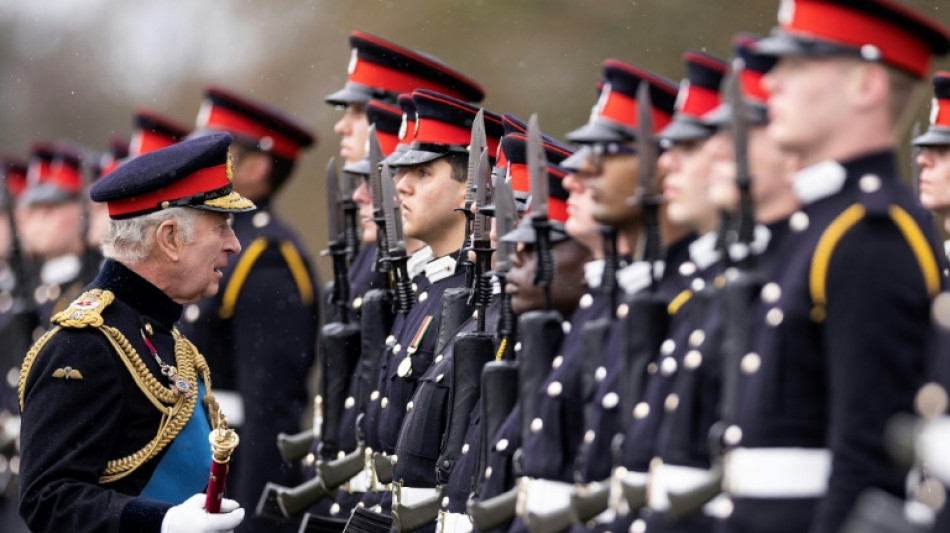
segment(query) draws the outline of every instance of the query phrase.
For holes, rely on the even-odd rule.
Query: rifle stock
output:
[[[608,480],[604,482],[594,482],[577,488],[571,496],[570,515],[572,521],[580,523],[585,523],[599,515],[608,509],[609,505],[610,491],[610,485]]]
[[[439,487],[436,494],[413,506],[408,506],[397,503],[393,505],[392,514],[393,526],[398,533],[408,533],[419,529],[434,522],[438,518],[438,514],[441,508],[442,492],[442,488]]]
[[[307,429],[295,434],[287,434],[282,432],[277,435],[277,440],[276,444],[284,462],[289,463],[293,463],[302,459],[309,453],[315,437],[313,429]]]
[[[722,492],[723,471],[718,465],[710,471],[708,480],[701,485],[688,492],[667,491],[670,504],[668,514],[673,520],[682,521],[697,515],[707,503],[711,501]]]
[[[467,503],[467,511],[472,520],[475,529],[479,531],[486,531],[497,528],[506,524],[514,518],[518,496],[518,486],[488,500],[480,501],[470,499]]]

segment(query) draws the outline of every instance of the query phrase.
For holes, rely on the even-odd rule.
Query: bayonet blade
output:
[[[382,153],[377,136],[375,125],[371,125],[368,132],[368,148],[370,168],[370,191],[375,214],[378,218],[383,215],[383,195],[379,164],[383,158]]]
[[[748,127],[746,106],[742,94],[739,78],[739,74],[745,66],[740,57],[733,60],[732,71],[727,80],[726,91],[726,100],[731,109],[730,123],[732,136],[736,169],[736,184],[741,189],[750,187],[750,179],[748,161]]]
[[[477,169],[476,190],[475,204],[480,208],[488,204],[488,189],[491,172],[491,165],[487,150],[482,150]],[[473,225],[473,240],[476,242],[488,240],[488,236],[486,232],[486,216],[476,212]]]
[[[406,249],[402,223],[400,202],[388,163],[384,162],[380,171],[381,179],[383,210],[387,229],[386,236],[390,257],[397,258],[405,255]]]
[[[472,125],[469,149],[467,183],[465,199],[465,208],[467,212],[470,209],[475,199],[477,183],[477,177],[479,161],[481,154],[487,143],[487,138],[484,120],[484,110],[480,109],[477,114]]]
[[[344,217],[341,205],[340,190],[338,180],[337,170],[335,164],[335,159],[331,157],[327,165],[327,180],[326,184],[328,227],[328,241],[331,243],[342,241],[342,229],[344,225]]]
[[[541,134],[538,124],[537,114],[533,114],[530,118],[528,128],[527,136],[526,157],[528,166],[530,193],[531,191],[531,209],[532,217],[539,218],[547,218],[548,212],[549,185],[547,175],[547,162],[542,143]]]
[[[654,125],[652,113],[652,102],[648,82],[642,79],[637,90],[637,137],[638,167],[638,183],[640,202],[647,198],[651,198],[658,193],[658,186],[656,180],[657,147],[653,135]]]
[[[517,206],[510,186],[503,175],[495,176],[494,192],[495,214],[496,234],[499,239],[496,245],[497,250],[496,257],[496,271],[503,274],[509,272],[511,268],[510,255],[515,252],[516,243],[502,242],[500,238],[515,229],[517,225]]]

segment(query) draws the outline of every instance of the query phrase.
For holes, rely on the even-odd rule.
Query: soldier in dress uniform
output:
[[[927,132],[913,139],[913,146],[917,149],[916,162],[919,174],[918,195],[922,206],[943,218],[943,226],[946,231],[950,226],[950,219],[947,215],[950,210],[950,72],[941,71],[933,75],[933,98],[931,106],[931,123]],[[947,243],[944,242],[944,254],[948,252]]]
[[[85,182],[83,163],[79,152],[65,142],[35,144],[28,169],[28,186],[19,201],[24,210],[22,229],[26,251],[40,260],[38,283],[34,292],[34,299],[37,306],[40,326],[45,329],[52,315],[65,308],[94,277],[98,262],[95,258],[99,251],[85,246],[83,202],[80,197]]]
[[[478,108],[449,96],[425,90],[415,90],[412,97],[417,111],[416,135],[408,151],[392,164],[398,169],[395,176],[405,237],[419,239],[429,247],[433,258],[424,265],[424,274],[414,279],[413,302],[409,311],[397,314],[380,364],[376,390],[372,391],[361,426],[367,445],[379,459],[394,456],[401,426],[409,403],[420,379],[434,361],[436,339],[440,321],[439,305],[443,291],[464,285],[464,272],[456,266],[465,231],[466,217],[455,209],[464,206],[470,133]],[[368,492],[362,502],[370,510],[388,517],[392,501],[390,492]],[[355,514],[346,528],[354,531],[366,527]]]
[[[863,491],[876,490],[903,498],[905,474],[891,462],[885,447],[885,425],[895,413],[912,410],[915,391],[923,384],[932,327],[929,322],[930,302],[942,287],[938,255],[928,216],[897,178],[895,146],[902,113],[908,108],[914,87],[927,73],[931,56],[950,51],[950,33],[927,18],[893,2],[880,0],[861,2],[798,0],[782,2],[776,32],[756,45],[759,52],[779,59],[762,83],[768,93],[769,133],[781,149],[800,158],[801,170],[794,176],[794,187],[803,207],[788,218],[792,234],[767,252],[777,266],[766,274],[760,295],[751,306],[749,351],[724,372],[737,372],[734,416],[723,422],[724,486],[733,507],[718,529],[722,531],[838,531]]]
[[[30,277],[35,274],[30,261],[23,254],[19,237],[13,232],[17,229],[15,208],[17,199],[26,186],[27,166],[25,162],[14,158],[3,158],[0,162],[3,181],[0,185],[5,188],[0,191],[0,342],[4,347],[0,359],[0,526],[5,532],[16,533],[29,531],[17,510],[17,489],[19,430],[19,410],[16,391],[19,375],[20,364],[32,341],[32,333],[38,324],[33,305]]]
[[[236,475],[229,478],[232,496],[244,505],[254,505],[268,479],[291,487],[300,481],[300,473],[295,467],[284,464],[275,445],[277,433],[297,434],[304,411],[311,402],[306,382],[315,358],[320,299],[313,269],[299,235],[277,216],[271,201],[291,177],[299,154],[314,143],[313,135],[282,111],[213,86],[207,90],[196,124],[196,132],[229,131],[235,138],[232,149],[234,189],[257,204],[257,211],[236,214],[232,226],[245,251],[230,258],[221,291],[215,297],[185,307],[183,330],[223,374],[217,380],[220,401],[233,401],[234,422],[245,444],[233,457]],[[245,523],[246,530],[267,527],[254,518]]]
[[[213,399],[208,365],[195,348],[175,327],[184,304],[216,294],[228,257],[240,252],[240,245],[228,222],[231,213],[254,209],[253,203],[233,191],[228,150],[232,137],[226,132],[189,141],[130,161],[97,183],[90,191],[92,200],[107,203],[112,221],[103,248],[108,259],[87,291],[53,318],[54,326],[29,350],[19,378],[19,403],[22,413],[20,511],[33,531],[134,531],[195,532],[230,531],[242,521],[244,512],[234,500],[223,499],[221,515],[203,511],[211,454],[208,438],[212,427],[223,427],[223,416]]]
[[[689,464],[668,465],[654,458],[662,423],[668,417],[694,408],[691,397],[673,388],[674,380],[697,369],[701,361],[698,350],[705,344],[706,333],[700,326],[706,315],[721,252],[719,248],[719,211],[708,195],[712,158],[704,146],[715,131],[703,122],[703,116],[719,104],[719,88],[727,69],[725,61],[696,51],[684,54],[688,76],[680,85],[676,109],[672,122],[659,132],[661,143],[667,148],[657,161],[663,178],[665,213],[671,222],[692,229],[699,237],[689,244],[689,259],[670,275],[679,277],[686,288],[674,298],[676,310],[671,309],[669,328],[662,355],[652,362],[660,370],[649,375],[638,405],[640,416],[635,418],[624,442],[624,467],[643,473],[648,465],[649,487],[647,531],[668,531],[671,527],[665,517],[668,506],[665,490],[674,486]],[[631,516],[619,517],[617,527],[627,529],[639,510],[629,509]],[[708,529],[709,524],[692,524],[688,531]]]
[[[641,234],[645,202],[634,205],[630,202],[639,188],[637,174],[638,159],[633,144],[640,141],[636,129],[638,124],[636,96],[637,88],[644,84],[652,99],[651,115],[656,119],[655,129],[664,127],[671,120],[677,88],[676,84],[637,67],[615,60],[605,60],[604,65],[604,88],[588,124],[568,134],[568,139],[583,145],[588,155],[578,174],[594,195],[593,217],[600,223],[614,227],[626,240],[631,249],[650,249],[651,253],[617,272],[618,287],[627,294],[635,294],[658,283],[659,269],[655,268],[662,258],[656,255],[659,246],[659,225],[651,225],[649,244],[641,243]],[[626,356],[622,340],[630,326],[623,323],[627,303],[616,305],[620,298],[614,298],[612,303],[616,308],[615,319],[604,334],[602,353],[588,353],[585,358],[596,358],[583,364],[594,367],[593,380],[585,409],[583,435],[572,465],[572,475],[581,492],[587,493],[594,483],[609,478],[612,461],[611,442],[619,428],[617,416],[618,383],[623,381],[617,362]],[[574,489],[552,484],[536,488],[525,484],[524,505],[521,515],[531,531],[533,521],[549,523],[552,530],[559,531],[572,526],[564,512],[571,507]],[[608,513],[597,511],[590,517],[602,527],[609,523]],[[682,250],[674,244],[669,250],[676,250],[673,269],[677,268]],[[543,420],[534,420],[531,429],[536,433],[543,428]],[[682,231],[677,236],[666,235],[669,240],[681,240]],[[650,326],[638,323],[640,331]],[[574,526],[584,530],[585,524],[579,523]],[[648,184],[644,176],[644,191]]]
[[[334,126],[334,130],[340,137],[340,155],[348,165],[357,163],[365,156],[369,124],[366,113],[368,103],[372,98],[388,105],[396,105],[398,96],[410,93],[415,89],[428,89],[468,102],[480,102],[484,97],[484,91],[478,83],[432,56],[410,49],[368,33],[353,31],[349,39],[351,50],[347,81],[343,88],[325,97],[326,102],[342,110],[344,114]],[[363,245],[350,267],[352,304],[358,308],[364,294],[372,285],[371,267],[376,253],[376,225],[372,222],[373,212],[370,191],[364,184],[354,191],[353,199],[360,207],[359,217],[362,221],[362,239]],[[399,139],[403,142],[409,142],[414,129],[407,128],[409,139]]]

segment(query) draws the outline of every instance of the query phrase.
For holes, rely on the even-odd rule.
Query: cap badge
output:
[[[351,51],[351,57],[348,66],[348,74],[352,75],[355,71],[358,63],[358,50],[354,47]]]
[[[937,98],[933,98],[931,103],[930,118],[930,122],[932,126],[936,124],[939,112],[939,102]]]
[[[399,129],[398,136],[401,141],[405,139],[408,127],[408,114],[403,112],[402,116],[402,120]]]
[[[795,0],[781,0],[777,17],[779,24],[783,26],[791,24],[794,18],[795,10]]]
[[[677,112],[681,111],[686,102],[688,98],[690,88],[690,84],[688,79],[683,79],[680,85],[680,88],[677,95],[677,98],[674,104],[674,108]]]
[[[232,154],[229,148],[227,153],[226,170],[226,176],[229,182],[233,182],[233,165]]]

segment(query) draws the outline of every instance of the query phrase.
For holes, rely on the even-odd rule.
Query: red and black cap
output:
[[[398,96],[397,103],[402,112],[402,117],[399,133],[399,141],[393,152],[386,157],[386,162],[391,163],[401,158],[408,150],[411,143],[415,136],[416,128],[416,110],[411,93],[403,93]]]
[[[0,169],[3,173],[4,185],[6,189],[0,197],[0,209],[6,209],[8,196],[15,203],[26,188],[27,184],[27,165],[24,161],[14,157],[2,156],[0,159]]]
[[[65,142],[37,143],[32,146],[27,173],[27,186],[20,199],[22,205],[49,204],[56,204],[78,199],[83,187],[82,164],[80,153]]]
[[[950,72],[939,71],[934,74],[932,82],[933,88],[933,98],[931,106],[930,126],[924,134],[917,137],[912,141],[915,146],[931,146],[950,145]]]
[[[672,119],[678,89],[678,85],[670,80],[641,68],[613,59],[608,59],[603,62],[605,82],[598,101],[587,124],[567,134],[568,141],[583,144],[614,142],[624,142],[636,140],[637,130],[637,106],[636,93],[640,83],[644,82],[648,84],[653,109],[652,114],[655,133],[666,127]]]
[[[122,136],[112,135],[109,140],[109,149],[100,156],[98,163],[98,177],[101,177],[109,173],[119,166],[129,155],[130,141]]]
[[[143,107],[136,110],[133,120],[133,133],[129,148],[129,156],[133,157],[175,144],[188,136],[190,130],[176,122],[149,109]]]
[[[569,193],[563,186],[562,180],[569,172],[557,165],[573,153],[572,149],[549,137],[543,137],[542,144],[548,163],[547,171],[549,184],[549,219],[564,222],[567,218],[567,200]],[[527,161],[527,136],[520,133],[512,133],[504,137],[501,142],[501,147],[507,161],[509,182],[516,197],[520,196],[527,197],[530,193],[530,182]]]
[[[815,57],[846,56],[858,57],[868,61],[879,61],[902,70],[918,78],[924,78],[929,71],[932,55],[945,55],[950,49],[950,30],[934,21],[892,0],[781,0],[778,16],[779,26],[773,30],[772,35],[759,42],[758,48],[761,53],[774,56],[808,56]]]
[[[415,136],[407,152],[399,159],[391,163],[394,166],[411,166],[426,163],[451,153],[466,153],[471,139],[471,129],[480,108],[448,96],[425,90],[413,91],[413,100],[416,110],[416,121]],[[484,119],[488,152],[491,156],[496,153],[500,139],[503,133],[502,117],[485,110]]]
[[[355,31],[350,35],[351,56],[348,71],[348,78],[345,87],[325,97],[325,101],[332,105],[364,104],[373,98],[394,104],[399,94],[425,89],[466,101],[479,102],[484,98],[484,90],[479,84],[435,57],[409,49],[371,34]]]
[[[260,150],[294,162],[301,150],[311,147],[315,141],[314,136],[306,129],[285,113],[269,105],[249,99],[219,87],[209,87],[200,108],[196,124],[196,133],[205,134],[211,131],[227,131],[234,136],[235,141],[251,145]]]
[[[662,139],[673,142],[693,141],[711,136],[715,131],[703,122],[702,117],[721,103],[720,87],[728,69],[727,63],[723,60],[699,51],[690,51],[683,55],[687,68],[687,78],[680,83],[673,119],[659,134]]]
[[[760,54],[757,50],[757,44],[761,38],[755,35],[747,33],[739,33],[733,39],[734,63],[746,112],[746,119],[753,125],[764,125],[768,123],[767,101],[768,95],[762,84],[762,80],[766,73],[777,63],[777,57]],[[731,122],[731,107],[727,102],[723,102],[704,117],[704,122],[714,128],[727,127]]]
[[[382,154],[389,157],[399,144],[399,134],[403,119],[403,114],[401,108],[389,104],[378,100],[370,100],[366,107],[366,111],[368,123],[376,126],[376,134]],[[355,163],[344,166],[343,171],[354,174],[365,175],[370,174],[369,151],[367,148],[365,156]]]
[[[228,132],[219,132],[186,140],[174,145],[141,155],[128,161],[93,185],[90,190],[90,197],[94,202],[107,202],[110,218],[115,219],[131,218],[174,207],[183,207],[222,212],[241,212],[255,209],[255,204],[233,190],[231,163],[228,149],[233,139]]]

